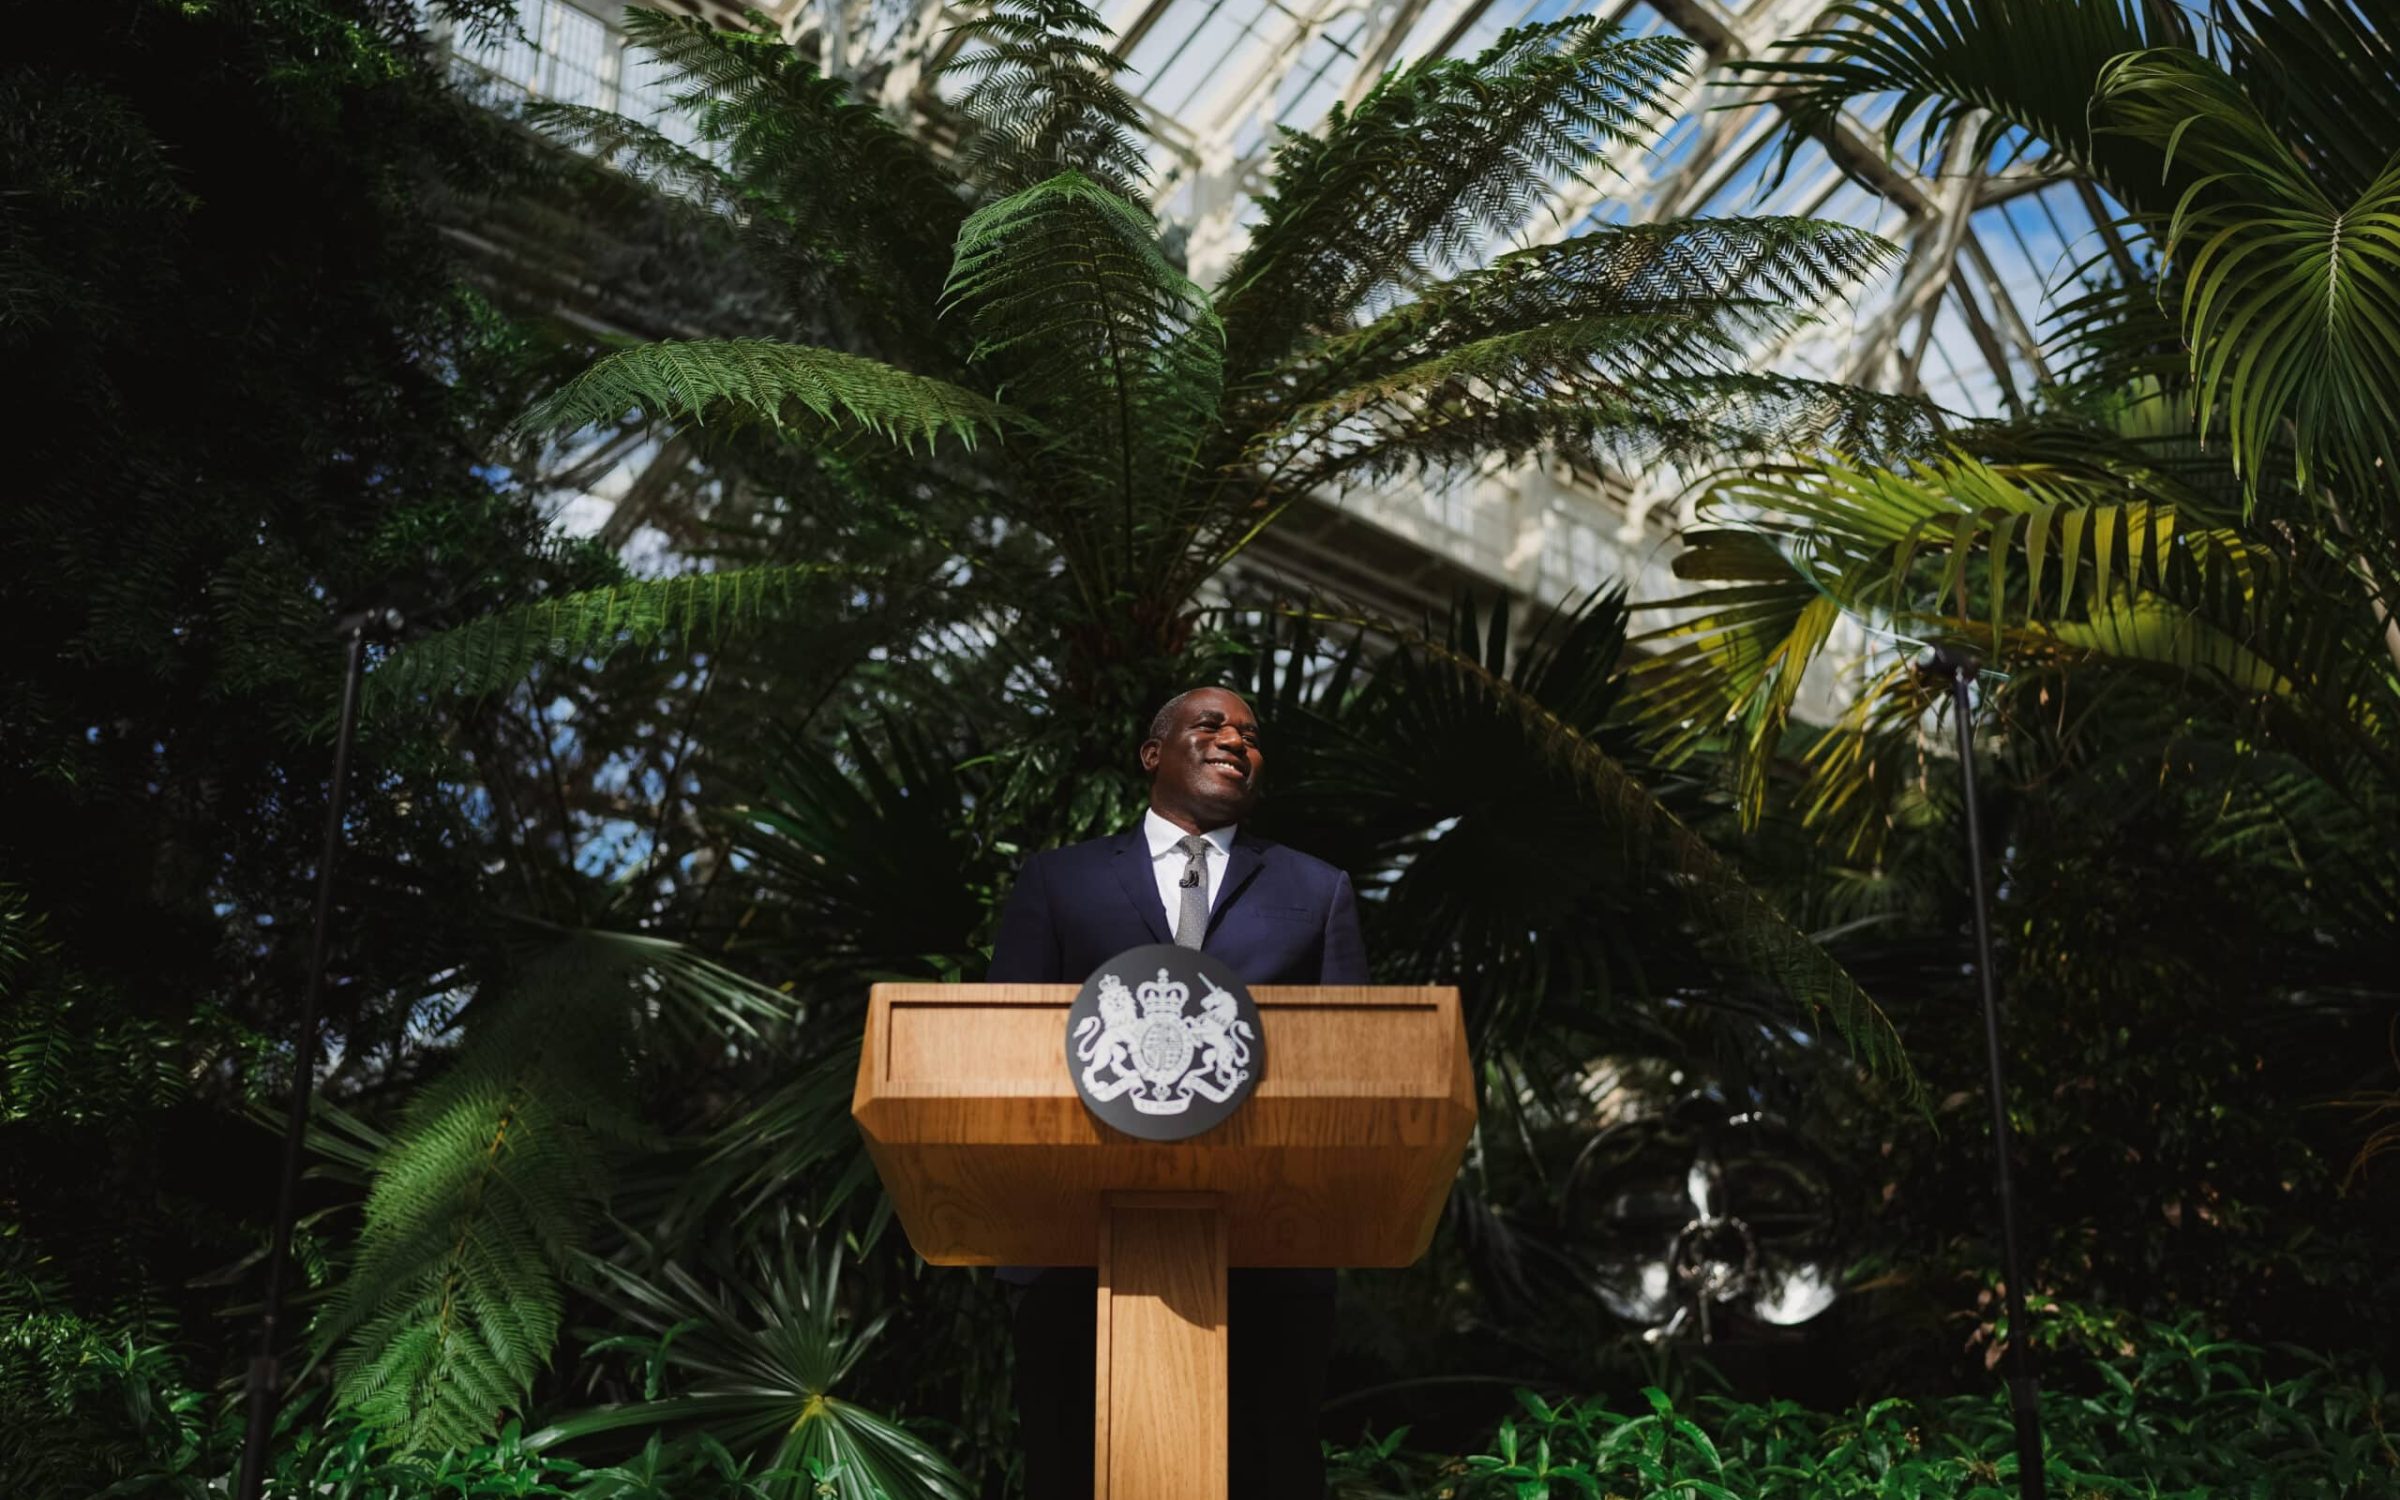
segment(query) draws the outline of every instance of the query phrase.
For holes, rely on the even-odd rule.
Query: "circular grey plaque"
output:
[[[1239,976],[1219,959],[1169,943],[1132,948],[1103,963],[1087,980],[1069,1011],[1065,1048],[1069,1072],[1084,1103],[1103,1123],[1144,1140],[1180,1140],[1201,1134],[1229,1117],[1250,1093],[1264,1068],[1263,1036],[1257,1008]]]

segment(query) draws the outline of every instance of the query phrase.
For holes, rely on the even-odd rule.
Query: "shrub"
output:
[[[2006,1499],[2017,1494],[2013,1433],[2005,1397],[1998,1393],[1923,1401],[1897,1396],[1839,1413],[1810,1412],[1788,1401],[1757,1403],[1702,1397],[1686,1412],[1658,1388],[1648,1388],[1645,1410],[1629,1417],[1599,1398],[1558,1403],[1520,1391],[1521,1413],[1501,1423],[1486,1452],[1448,1458],[1405,1449],[1405,1431],[1334,1454],[1336,1493],[1349,1500],[1396,1496],[1419,1500],[1626,1500],[1685,1495],[1714,1500],[1840,1500],[1844,1497]],[[2400,1496],[2400,1452],[2387,1428],[2395,1410],[2379,1373],[2344,1371],[2313,1356],[2212,1339],[2187,1321],[2149,1325],[2129,1344],[2052,1365],[2042,1403],[2050,1495],[2066,1497],[2144,1496],[2159,1500],[2206,1500],[2235,1495],[2297,1500]]]

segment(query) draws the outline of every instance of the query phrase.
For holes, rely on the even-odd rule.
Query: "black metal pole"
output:
[[[369,611],[349,616],[339,624],[345,641],[345,672],[315,896],[313,924],[303,1002],[294,1055],[295,1078],[283,1144],[281,1173],[258,1346],[249,1364],[245,1388],[246,1432],[235,1500],[258,1500],[262,1490],[267,1456],[282,1395],[279,1330],[297,1208],[297,1194],[319,1039],[322,982],[326,963],[335,861],[341,845],[348,762],[355,733],[364,660],[364,639],[368,624],[385,622],[387,611]]]
[[[1953,649],[1937,647],[1923,671],[1948,682],[1956,727],[1973,910],[1973,926],[1987,1050],[1989,1096],[2001,1218],[2005,1306],[2009,1332],[2006,1373],[2019,1463],[2019,1493],[2028,1500],[2042,1500],[2046,1490],[2036,1374],[2024,1294],[2024,1281],[2012,1176],[2013,1134],[2008,1111],[1974,754],[1970,686],[1979,671],[1974,657]]]

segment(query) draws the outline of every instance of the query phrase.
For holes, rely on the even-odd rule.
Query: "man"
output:
[[[1357,984],[1369,980],[1350,881],[1331,865],[1241,831],[1262,790],[1265,754],[1255,715],[1239,695],[1214,687],[1186,691],[1159,709],[1138,752],[1152,795],[1140,829],[1033,856],[1025,862],[1001,919],[988,978],[995,982],[1081,983],[1106,960],[1131,947],[1170,941],[1201,949],[1229,964],[1249,984]],[[1241,1500],[1321,1500],[1324,1479],[1316,1427],[1333,1330],[1332,1272],[1236,1270],[1229,1275],[1230,1493]],[[1015,1291],[1016,1385],[1029,1500],[1089,1500],[1092,1482],[1096,1279],[1090,1268],[1003,1268]]]

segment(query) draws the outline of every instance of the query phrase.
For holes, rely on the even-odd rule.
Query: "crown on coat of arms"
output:
[[[1144,1020],[1181,1018],[1189,998],[1189,986],[1171,979],[1168,969],[1160,968],[1157,980],[1141,983],[1136,992]]]

